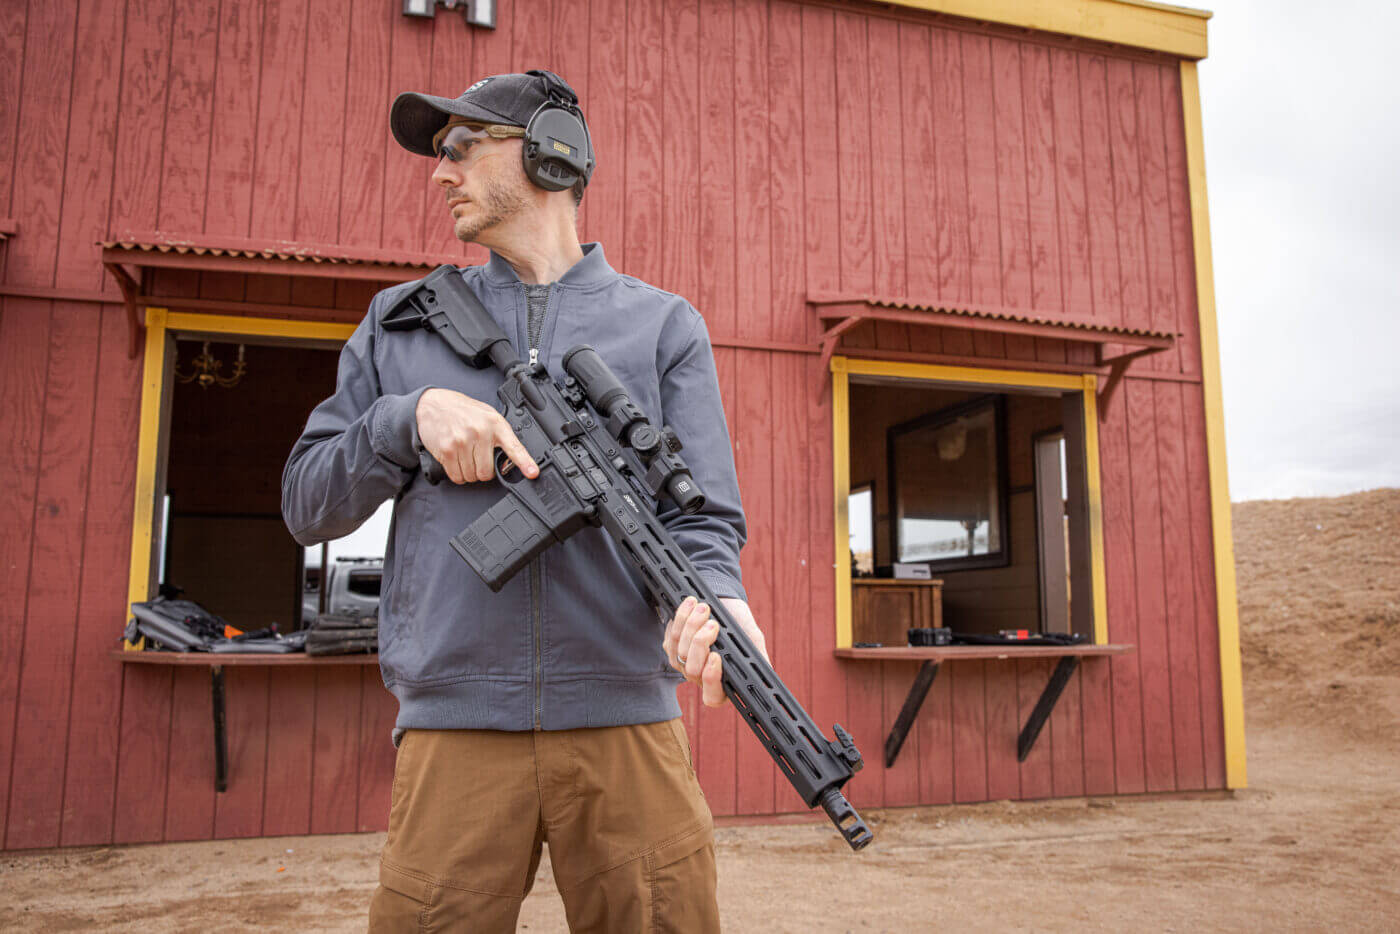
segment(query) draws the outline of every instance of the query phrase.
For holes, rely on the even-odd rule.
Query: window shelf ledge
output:
[[[962,660],[990,659],[1051,658],[1105,656],[1129,654],[1135,650],[1135,646],[1128,644],[1083,644],[1068,646],[1042,645],[1006,646],[966,645],[942,646],[887,646],[875,648],[836,648],[833,653],[836,658],[872,661],[905,661],[909,660],[943,662]]]
[[[119,649],[111,652],[112,657],[125,664],[145,664],[171,666],[220,667],[225,666],[277,666],[378,665],[379,657],[374,653],[364,653],[340,655],[308,656],[303,652],[279,654],[149,651],[127,651]]]

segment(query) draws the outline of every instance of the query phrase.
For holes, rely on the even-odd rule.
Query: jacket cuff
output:
[[[381,396],[376,402],[372,423],[372,443],[375,454],[406,470],[416,468],[419,463],[418,451],[420,444],[416,420],[416,407],[421,396],[428,387],[423,387],[409,394]]]
[[[733,597],[748,602],[745,590],[739,580],[723,572],[704,569],[697,569],[701,578],[715,593],[716,597]]]

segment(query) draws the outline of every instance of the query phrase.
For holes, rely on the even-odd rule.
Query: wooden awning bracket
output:
[[[139,354],[144,337],[144,324],[140,319],[137,311],[140,289],[137,282],[120,263],[108,261],[103,264],[116,282],[122,294],[127,318],[129,338],[128,355],[129,359],[135,359]]]
[[[840,320],[822,333],[820,341],[820,364],[816,394],[819,398],[829,378],[830,362],[842,335],[864,322],[865,316],[858,310],[852,310],[850,316]]]
[[[1104,421],[1114,393],[1129,365],[1138,358],[1157,352],[1164,348],[1144,347],[1125,353],[1106,358],[1103,355],[1103,344],[1096,349],[1096,358],[1100,366],[1107,366],[1111,369],[1098,394],[1098,403],[1097,407],[1099,421]]]

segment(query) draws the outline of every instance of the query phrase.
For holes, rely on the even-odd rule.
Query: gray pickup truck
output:
[[[383,565],[382,558],[364,558],[340,557],[330,564],[326,585],[326,605],[328,613],[360,615],[377,615],[380,598]],[[306,567],[303,585],[302,624],[304,628],[318,618],[321,593],[321,568]]]

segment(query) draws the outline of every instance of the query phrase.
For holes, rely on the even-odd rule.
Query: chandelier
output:
[[[183,384],[197,382],[203,390],[215,384],[225,388],[231,388],[239,383],[246,371],[245,352],[244,344],[238,345],[238,355],[232,366],[231,372],[226,376],[221,373],[223,363],[214,357],[210,348],[210,342],[204,341],[202,349],[202,353],[192,361],[192,370],[187,373],[182,372],[177,361],[175,372],[176,380]]]

